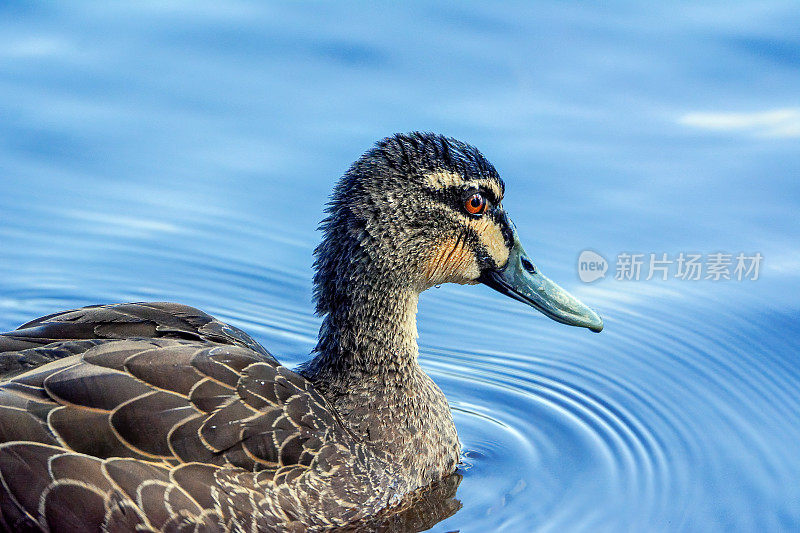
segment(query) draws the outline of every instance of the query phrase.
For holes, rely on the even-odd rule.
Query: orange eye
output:
[[[487,202],[481,193],[476,193],[469,197],[466,201],[464,206],[466,211],[471,214],[476,215],[480,215],[485,211]]]

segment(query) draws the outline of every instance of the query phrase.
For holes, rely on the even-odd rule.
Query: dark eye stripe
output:
[[[468,244],[475,255],[479,266],[481,270],[491,268],[499,268],[485,246],[483,244],[477,232],[466,223],[466,215],[446,203],[440,202],[438,206],[442,216],[447,217],[461,225],[464,232],[464,240]],[[507,219],[504,214],[500,215],[494,211],[488,211],[483,215],[488,217],[501,228],[501,231],[505,239],[507,248],[511,249],[511,231],[507,224]]]
[[[426,196],[459,212],[463,212],[463,203],[466,193],[471,191],[480,192],[489,203],[487,212],[498,206],[499,202],[494,193],[491,189],[479,188],[466,188],[462,186],[450,186],[441,188],[423,188],[422,191]]]
[[[499,226],[506,242],[507,247],[511,248],[513,238],[513,234],[506,214],[502,209],[498,209],[493,204],[484,212],[482,216],[488,218],[493,222]],[[455,205],[448,202],[447,198],[443,198],[441,193],[426,190],[424,194],[436,202],[436,207],[440,208],[449,215],[453,217],[453,220],[463,223],[464,217],[468,217],[459,203]]]

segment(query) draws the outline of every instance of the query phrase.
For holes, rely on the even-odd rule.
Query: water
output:
[[[197,306],[248,331],[286,363],[299,364],[313,346],[319,321],[311,312],[311,256],[323,204],[335,179],[375,140],[395,131],[418,129],[442,132],[473,143],[493,161],[507,182],[507,205],[537,266],[602,313],[607,329],[598,335],[555,323],[484,287],[445,286],[422,295],[419,316],[421,361],[450,399],[466,454],[457,496],[462,508],[432,531],[666,531],[793,530],[800,522],[800,373],[798,328],[800,168],[800,16],[793,2],[691,3],[656,6],[543,3],[482,6],[438,3],[352,5],[158,2],[59,5],[4,3],[0,15],[0,327],[8,330],[36,316],[92,303],[167,299]],[[758,281],[614,281],[613,263],[606,279],[587,285],[577,280],[576,257],[589,247],[612,261],[619,252],[760,252],[765,257]]]

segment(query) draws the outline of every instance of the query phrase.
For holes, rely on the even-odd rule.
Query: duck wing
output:
[[[3,337],[22,349],[2,354],[10,361],[51,361],[0,382],[0,516],[7,530],[41,529],[79,531],[83,525],[111,529],[180,529],[184,526],[225,530],[255,521],[269,530],[331,517],[341,524],[357,518],[380,502],[365,492],[381,492],[372,479],[376,458],[340,423],[334,410],[308,380],[286,368],[243,333],[196,310],[173,304],[127,304],[74,310],[36,320]]]
[[[163,338],[192,340],[239,346],[250,349],[268,359],[275,359],[263,347],[244,332],[233,326],[226,324],[195,308],[180,304],[165,302],[139,302],[91,306],[57,313],[39,318],[24,324],[14,331],[0,334],[0,377],[23,371],[71,354],[63,351],[69,347],[61,345],[52,346],[50,350],[22,353],[22,351],[68,340],[89,339]]]

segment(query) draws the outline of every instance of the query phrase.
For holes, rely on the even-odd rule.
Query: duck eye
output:
[[[464,205],[466,211],[471,214],[476,215],[483,214],[486,208],[486,201],[481,193],[475,193],[467,199]]]

